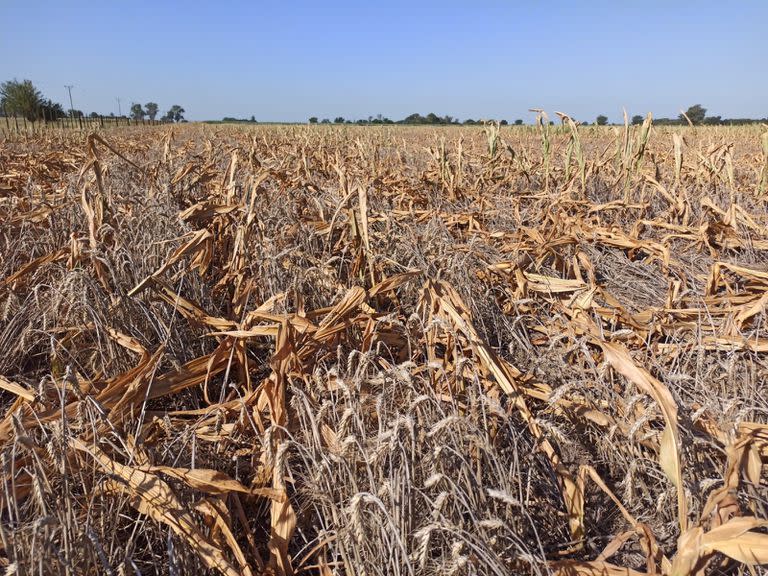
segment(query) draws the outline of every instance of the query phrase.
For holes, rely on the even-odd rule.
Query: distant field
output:
[[[117,129],[99,134],[59,131],[0,139],[0,395],[4,415],[0,427],[0,565],[19,574],[496,574],[630,575],[649,574],[766,574],[768,483],[768,134],[759,126],[733,128],[577,127],[565,117],[563,126],[483,128],[183,125]]]

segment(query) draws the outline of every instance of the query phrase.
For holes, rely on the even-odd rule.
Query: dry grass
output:
[[[562,114],[562,127],[452,129],[325,127],[165,127],[87,135],[51,134],[0,141],[0,400],[5,414],[0,425],[0,560],[7,574],[549,574],[763,574],[768,560],[768,484],[763,470],[768,454],[768,317],[768,139],[762,127],[676,129],[578,127]]]

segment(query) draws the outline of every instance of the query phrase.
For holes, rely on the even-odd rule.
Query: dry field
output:
[[[0,141],[0,569],[7,574],[284,574],[355,575],[490,574],[636,575],[643,574],[767,574],[768,552],[768,139],[765,126],[733,128],[577,127],[565,116],[562,125],[515,128],[228,127],[186,126],[21,136]]]

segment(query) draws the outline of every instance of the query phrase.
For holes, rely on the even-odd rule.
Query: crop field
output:
[[[570,576],[768,574],[768,127],[654,127],[649,117],[641,126],[579,127],[565,115],[524,127],[166,126],[8,136],[0,144],[0,570],[6,574],[445,575],[561,574]]]

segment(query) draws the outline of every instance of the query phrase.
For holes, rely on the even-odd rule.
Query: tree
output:
[[[503,118],[500,122],[501,127],[502,126],[506,126],[508,125],[508,121],[504,119]]]
[[[334,119],[334,123],[338,124],[342,124],[346,121],[345,120],[343,117],[339,116]]]
[[[133,103],[130,109],[131,118],[136,121],[143,120],[144,116],[147,114],[140,104],[136,103]]]
[[[596,124],[599,126],[604,126],[608,124],[608,117],[604,115],[598,115],[596,119]]]
[[[706,115],[707,109],[702,107],[699,103],[688,108],[684,115],[683,114],[679,115],[679,118],[682,122],[686,122],[685,117],[687,116],[691,123],[695,125],[703,123],[705,119]]]
[[[634,115],[631,120],[631,124],[634,125],[640,125],[642,124],[644,120],[643,116],[639,115]]]
[[[99,117],[99,115],[98,113],[94,111],[95,112],[91,112],[89,115],[90,118],[94,119]]]
[[[252,123],[256,123],[256,120],[255,115],[253,115],[251,116],[249,121]]]
[[[159,109],[157,103],[152,102],[148,102],[145,105],[146,116],[147,115],[151,121],[154,121],[158,113]]]
[[[331,123],[329,119],[326,118],[321,121],[322,124],[329,124]]]
[[[42,117],[46,122],[50,121],[54,121],[65,117],[66,115],[61,104],[52,102],[51,100],[46,99],[41,102],[40,108]]]
[[[38,89],[36,89],[30,80],[19,81],[15,80],[5,82],[0,85],[0,105],[7,115],[16,116],[22,116],[29,121],[34,122],[40,118],[41,108],[43,101],[42,95]]]
[[[177,105],[173,105],[170,109],[166,115],[166,119],[170,121],[176,122],[180,122],[184,120],[183,113],[184,115],[185,111],[181,106]]]
[[[403,121],[403,123],[408,124],[423,124],[427,120],[418,113],[414,113],[407,116]]]
[[[523,120],[521,119],[516,119],[514,123],[515,125],[519,126],[523,124]]]

